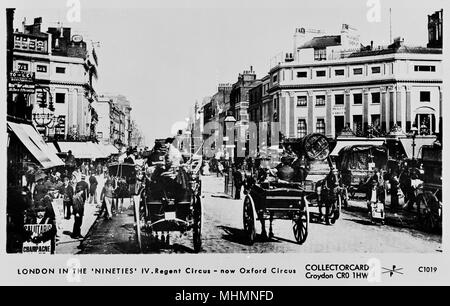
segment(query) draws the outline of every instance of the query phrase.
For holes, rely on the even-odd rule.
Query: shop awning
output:
[[[64,163],[48,146],[43,139],[41,135],[37,132],[33,126],[26,124],[22,124],[10,122],[7,122],[9,128],[20,140],[28,150],[44,168],[48,168],[65,165]]]
[[[119,154],[119,151],[114,145],[110,144],[99,144],[100,149],[106,154],[106,157],[109,157],[110,155]]]
[[[421,158],[421,150],[422,146],[427,145],[432,145],[436,139],[436,137],[416,137],[415,141],[414,158],[418,159]],[[402,144],[404,148],[406,154],[408,158],[412,158],[413,157],[412,150],[413,139],[411,138],[401,138],[400,141]]]
[[[330,155],[333,156],[338,156],[340,151],[345,147],[350,146],[358,145],[359,146],[368,145],[372,145],[379,146],[384,144],[384,140],[344,140],[340,141],[338,140],[335,147],[331,153]]]
[[[80,159],[90,159],[105,158],[103,150],[102,152],[96,143],[89,142],[58,142],[61,152],[66,153],[70,150],[75,158]]]

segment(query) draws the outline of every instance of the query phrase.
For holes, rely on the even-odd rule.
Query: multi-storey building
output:
[[[9,89],[14,92],[12,100],[14,101],[13,106],[25,108],[26,117],[32,120],[37,129],[44,135],[50,138],[65,139],[68,135],[89,136],[91,132],[91,115],[90,102],[86,93],[89,86],[89,82],[85,67],[88,54],[87,45],[80,35],[72,35],[69,27],[49,28],[47,32],[41,32],[42,18],[35,18],[33,24],[27,26],[24,19],[22,33],[17,30],[14,34],[13,67],[15,74],[21,76],[26,75],[28,79]]]
[[[282,134],[288,137],[300,137],[313,132],[318,132],[334,138],[347,124],[355,131],[364,131],[370,125],[380,130],[388,131],[396,124],[408,133],[413,125],[418,127],[420,133],[430,135],[439,132],[439,123],[441,115],[442,91],[442,48],[408,47],[400,37],[392,45],[380,47],[369,46],[356,49],[347,49],[357,41],[358,34],[352,33],[353,39],[348,39],[348,26],[344,25],[342,35],[315,37],[298,47],[295,58],[288,53],[285,61],[275,66],[270,70],[266,102],[271,100],[273,117],[261,116],[263,101],[262,87],[253,89],[261,91],[260,98],[250,108],[251,116],[257,121],[262,120],[279,121]],[[347,40],[353,43],[342,43]]]

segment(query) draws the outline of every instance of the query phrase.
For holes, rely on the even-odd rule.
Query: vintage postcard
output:
[[[226,285],[393,285],[450,284],[445,205],[447,176],[445,157],[447,130],[444,30],[446,6],[445,0],[413,1],[370,0],[194,1],[89,1],[85,0],[39,1],[6,1],[1,14],[2,95],[2,153],[1,266],[2,284],[65,284]],[[239,299],[271,299],[270,291],[239,295]],[[179,300],[191,300],[190,293],[182,291]],[[232,300],[234,292],[216,296]]]

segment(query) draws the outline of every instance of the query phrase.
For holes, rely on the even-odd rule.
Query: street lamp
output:
[[[414,161],[415,157],[415,147],[416,145],[415,140],[418,132],[418,128],[415,126],[414,125],[411,129],[411,134],[413,142],[412,143],[412,158]]]

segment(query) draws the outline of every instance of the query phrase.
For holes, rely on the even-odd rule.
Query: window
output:
[[[316,96],[316,106],[324,106],[325,104],[325,96],[323,95],[319,95],[321,96]]]
[[[372,126],[376,127],[376,128],[380,127],[381,124],[380,119],[380,115],[376,114],[378,115],[371,115],[371,122]]]
[[[304,119],[298,119],[297,130],[297,137],[302,138],[300,137],[305,137],[307,134],[307,129],[306,120]]]
[[[430,102],[431,100],[431,93],[428,91],[421,91],[420,94],[420,102]]]
[[[362,75],[363,73],[363,68],[354,68],[353,70],[353,74],[356,75]]]
[[[65,72],[65,67],[56,67],[56,73],[59,73],[64,74]]]
[[[307,97],[305,96],[301,96],[297,97],[297,106],[307,106]]]
[[[47,71],[47,66],[45,65],[37,65],[36,70],[38,72],[46,73]]]
[[[380,102],[380,93],[371,93],[372,103],[377,104],[381,103]]]
[[[343,105],[344,103],[344,95],[342,94],[337,94],[339,95],[335,95],[335,104],[338,105]]]
[[[65,103],[65,93],[56,93],[55,98],[55,102],[58,103]]]
[[[21,71],[28,71],[28,66],[29,68],[28,64],[24,63],[18,63],[18,70]]]
[[[319,77],[325,77],[326,75],[326,71],[324,70],[319,70],[321,71],[316,71],[316,76]]]
[[[273,83],[277,82],[278,78],[278,75],[276,74],[272,76],[274,77],[272,79]]]
[[[353,130],[358,136],[362,131],[362,122],[363,118],[362,115],[354,115],[353,118]]]
[[[307,78],[307,72],[305,71],[299,71],[301,72],[297,72],[297,77],[300,78]]]
[[[335,70],[335,75],[338,76],[344,76],[344,69],[338,69],[340,70]]]
[[[316,132],[318,133],[325,134],[325,120],[323,119],[317,119],[316,128]]]
[[[358,94],[353,94],[353,103],[356,104],[362,104],[362,94],[360,93],[356,93]]]
[[[379,66],[375,66],[377,67],[373,67],[371,68],[372,74],[377,74],[381,73],[381,67]]]
[[[414,68],[415,71],[418,72],[434,72],[436,71],[436,67],[435,66],[421,65],[415,65]]]
[[[322,49],[315,49],[314,52],[314,59],[315,61],[319,61],[326,60],[326,49],[324,48]]]

